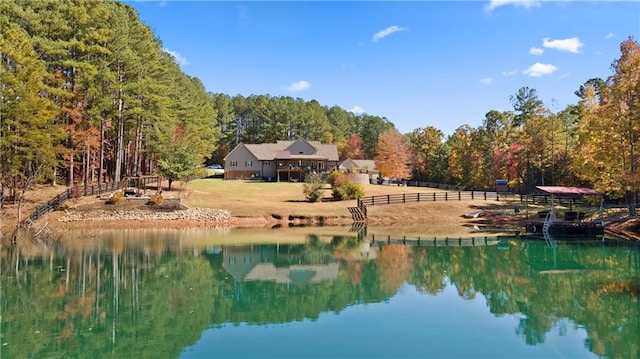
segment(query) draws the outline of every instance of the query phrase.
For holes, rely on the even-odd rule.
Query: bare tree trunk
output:
[[[115,182],[119,182],[123,176],[121,174],[123,162],[124,148],[124,113],[123,115],[124,107],[124,102],[121,97],[118,101],[118,122],[117,126],[116,147],[116,154],[115,163],[114,178]]]
[[[120,182],[122,176],[121,175],[123,159],[124,131],[124,98],[123,100],[124,89],[122,88],[122,84],[124,81],[123,69],[123,65],[119,63],[118,70],[117,81],[121,84],[118,93],[118,110],[117,121],[116,138],[115,159],[114,180],[116,183]]]
[[[124,148],[124,155],[123,153],[124,164],[125,168],[124,169],[125,176],[131,176],[131,167],[132,169],[131,162],[131,141],[128,141],[125,147]]]
[[[21,189],[19,197],[17,210],[16,217],[17,218],[15,227],[11,236],[11,239],[14,244],[17,242],[18,233],[20,229],[24,227],[22,215],[22,211],[24,207],[25,201],[25,196],[26,192],[30,190],[32,186],[34,181],[38,176],[41,173],[42,167],[31,164],[31,166],[26,170],[24,179],[21,182]]]
[[[96,169],[96,155],[94,151],[91,155],[90,176],[89,181],[91,184],[95,183]]]
[[[85,145],[84,148],[85,150],[83,154],[83,164],[84,162],[83,169],[84,169],[83,174],[83,182],[85,190],[85,194],[89,183],[89,179],[90,159],[90,149],[88,145]]]
[[[105,130],[105,120],[103,116],[100,123],[100,139],[98,172],[98,194],[101,194],[103,180],[104,170],[104,151],[105,151],[104,147],[105,135],[104,136]]]
[[[69,186],[73,186],[74,182],[74,155],[75,154],[71,153],[69,163],[69,164],[68,184],[66,184]]]
[[[142,117],[138,116],[137,120],[135,141],[133,155],[133,175],[139,175],[141,170],[141,156],[142,130]]]

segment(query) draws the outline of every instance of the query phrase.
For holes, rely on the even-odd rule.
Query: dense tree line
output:
[[[376,154],[379,136],[385,131],[395,127],[390,121],[383,117],[364,114],[356,115],[337,106],[328,107],[320,104],[316,100],[307,101],[286,96],[276,97],[268,95],[234,96],[218,93],[210,94],[216,114],[215,122],[219,124],[221,136],[217,148],[210,161],[221,161],[238,143],[273,143],[280,140],[294,140],[299,138],[337,145],[342,158],[373,158]]]
[[[638,177],[638,141],[640,137],[640,45],[630,37],[620,45],[621,57],[612,63],[613,74],[605,80],[597,78],[589,79],[575,92],[579,102],[554,113],[539,99],[535,89],[522,87],[510,99],[513,106],[513,111],[488,111],[479,127],[462,126],[446,139],[441,131],[433,127],[418,128],[407,135],[414,151],[413,178],[424,181],[442,182],[478,188],[491,188],[495,179],[507,179],[512,189],[527,192],[537,185],[588,185],[614,198],[626,198],[629,204],[636,204],[640,181]]]
[[[0,20],[2,56],[0,98],[2,104],[0,142],[2,156],[0,176],[4,195],[15,199],[35,181],[55,182],[62,181],[67,185],[121,181],[124,177],[158,173],[170,179],[179,179],[196,175],[195,169],[205,161],[219,161],[240,142],[259,143],[302,138],[337,144],[341,149],[346,147],[350,134],[357,133],[361,136],[363,156],[373,158],[379,134],[394,125],[386,119],[378,116],[353,114],[336,106],[329,108],[314,101],[265,95],[239,96],[231,97],[223,94],[207,93],[201,80],[185,75],[148,26],[141,22],[135,10],[126,4],[112,1],[87,1],[63,2],[55,1],[17,1],[0,3]]]
[[[62,181],[67,185],[119,181],[128,175],[159,174],[170,179],[183,179],[197,175],[197,168],[205,162],[218,162],[239,143],[260,143],[303,138],[336,144],[343,158],[392,159],[403,164],[380,163],[390,177],[453,184],[476,188],[491,188],[497,178],[507,179],[514,190],[527,191],[538,185],[588,185],[617,198],[627,197],[629,203],[635,203],[640,182],[638,178],[638,154],[640,91],[640,46],[631,37],[621,44],[621,57],[612,63],[613,74],[607,79],[589,79],[576,92],[578,102],[555,113],[539,99],[535,89],[523,87],[511,97],[512,111],[489,110],[479,127],[463,125],[446,138],[440,130],[432,126],[420,127],[389,142],[396,130],[388,118],[366,114],[355,114],[336,106],[329,107],[312,100],[264,94],[246,96],[207,92],[200,80],[183,73],[173,58],[130,6],[114,1],[24,1],[0,2],[1,57],[0,116],[0,178],[2,198],[15,198],[37,181],[51,182]]]
[[[215,148],[218,137],[215,110],[202,83],[182,72],[172,56],[166,52],[149,27],[142,23],[134,9],[122,3],[109,1],[0,1],[0,19],[2,56],[0,97],[2,126],[0,131],[1,167],[1,181],[4,194],[15,198],[19,191],[28,189],[31,180],[55,182],[61,179],[68,185],[120,181],[123,177],[159,172],[172,175],[160,161],[185,148],[170,145],[188,141],[189,160],[199,165]]]

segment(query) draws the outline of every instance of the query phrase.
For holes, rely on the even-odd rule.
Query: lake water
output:
[[[342,227],[263,229],[103,230],[72,232],[60,242],[46,246],[36,244],[2,248],[0,286],[0,358],[472,358],[640,358],[640,253],[637,249],[606,245],[607,241],[556,242],[554,247],[542,241],[488,237],[469,239],[415,237]]]

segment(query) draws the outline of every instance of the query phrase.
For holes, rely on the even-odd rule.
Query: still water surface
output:
[[[228,230],[199,229],[177,230],[117,230],[69,233],[69,237],[51,246],[33,245],[2,249],[0,286],[1,358],[449,358],[636,358],[640,357],[640,255],[637,249],[604,245],[601,241],[560,242],[554,247],[543,242],[509,238],[478,238],[468,241],[422,238],[420,242],[399,235],[377,236],[340,227],[319,228]]]

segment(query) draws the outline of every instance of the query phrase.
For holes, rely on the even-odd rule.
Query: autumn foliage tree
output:
[[[55,126],[54,122],[56,111],[55,103],[44,95],[49,90],[43,81],[46,75],[44,62],[38,59],[27,33],[19,27],[7,23],[5,18],[0,18],[0,25],[3,29],[0,38],[0,46],[2,53],[0,66],[0,209],[5,195],[9,195],[14,203],[18,201],[17,219],[21,220],[21,210],[25,200],[24,195],[36,182],[50,176],[57,162],[59,149],[55,144],[62,136],[61,128]],[[12,234],[14,241],[17,232]]]
[[[364,155],[362,149],[361,138],[356,132],[352,132],[350,135],[348,140],[341,152],[341,158],[346,159],[363,159]]]
[[[631,37],[620,45],[621,57],[612,64],[614,74],[608,78],[603,88],[587,87],[581,105],[584,118],[579,127],[580,135],[579,149],[576,160],[577,168],[581,177],[593,184],[595,188],[617,198],[626,197],[631,212],[635,213],[635,206],[640,188],[639,155],[640,143],[640,46]]]
[[[413,168],[414,173],[418,180],[437,181],[442,180],[444,172],[443,159],[444,147],[443,140],[444,134],[438,129],[432,126],[416,129],[407,135],[414,150],[415,154]]]
[[[413,149],[409,144],[408,139],[395,128],[391,128],[383,132],[380,136],[378,141],[377,152],[375,159],[376,165],[383,176],[387,176],[391,178],[402,179],[410,178],[411,173],[411,169],[410,165],[412,161],[413,153]]]

